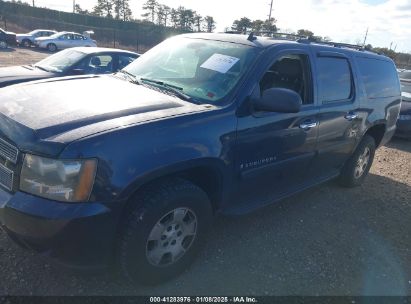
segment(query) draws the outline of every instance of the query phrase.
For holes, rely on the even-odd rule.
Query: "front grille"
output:
[[[11,144],[0,138],[0,156],[10,161],[15,164],[17,163],[18,155],[18,151],[17,147],[16,147]]]
[[[7,190],[12,191],[13,189],[14,172],[6,167],[4,165],[0,164],[0,185],[1,185],[7,189]]]

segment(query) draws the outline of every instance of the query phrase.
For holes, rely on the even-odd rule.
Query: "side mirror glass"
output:
[[[254,108],[258,111],[272,112],[285,113],[297,113],[301,110],[302,101],[300,95],[293,91],[288,89],[278,88],[273,88],[266,90],[262,93],[262,97],[254,101]]]

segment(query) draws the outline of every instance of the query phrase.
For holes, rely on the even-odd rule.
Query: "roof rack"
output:
[[[244,34],[249,35],[248,38],[251,41],[255,40],[257,35],[261,36],[264,35],[269,35],[263,37],[267,37],[271,39],[282,40],[287,40],[294,41],[300,43],[311,44],[311,43],[330,46],[338,48],[347,48],[356,50],[361,51],[367,51],[375,53],[371,50],[365,46],[343,43],[328,41],[320,41],[312,37],[304,36],[296,34],[278,32],[262,31],[257,32],[253,32]],[[224,33],[237,34],[243,34],[245,33],[234,31],[227,31]]]
[[[347,48],[354,49],[359,51],[363,51],[368,49],[364,46],[357,45],[345,43],[341,43],[329,41],[320,41],[313,39],[303,39],[296,41],[300,43],[305,43],[309,44],[312,43],[326,45],[339,48]]]
[[[306,39],[309,37],[296,34],[279,32],[261,31],[257,33],[263,35],[268,35],[268,37],[279,40],[292,40],[296,41],[299,39]],[[291,38],[293,39],[290,39]]]
[[[245,32],[229,30],[224,32],[226,34],[238,34],[249,35],[248,37],[262,36],[265,37],[274,38],[278,40],[291,40],[295,41],[299,39],[307,39],[308,37],[295,34],[277,32],[267,31],[257,31]],[[289,39],[292,38],[294,39]]]

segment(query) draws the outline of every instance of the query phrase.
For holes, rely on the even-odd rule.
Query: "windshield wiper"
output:
[[[124,70],[121,70],[117,73],[120,73],[127,77],[131,83],[140,85],[142,83],[140,83],[135,75],[129,72]]]
[[[183,88],[173,85],[166,83],[162,81],[145,78],[140,78],[140,81],[145,82],[152,83],[160,86],[173,94],[181,99],[198,104],[199,104],[195,99],[188,95],[184,93],[183,92]]]
[[[34,67],[47,72],[51,72],[51,71],[41,66],[37,65],[33,65]]]

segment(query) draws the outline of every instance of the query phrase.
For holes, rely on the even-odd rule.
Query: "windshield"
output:
[[[30,32],[29,31],[28,35],[34,35],[38,33],[39,31],[40,30],[35,30]]]
[[[142,82],[164,84],[177,88],[190,97],[205,103],[217,103],[231,92],[255,59],[259,49],[245,45],[226,42],[176,37],[167,40],[152,49],[124,69],[139,78]]]
[[[87,55],[82,52],[70,49],[67,49],[48,57],[45,59],[37,63],[35,66],[48,71],[55,72],[63,72],[78,62]]]

